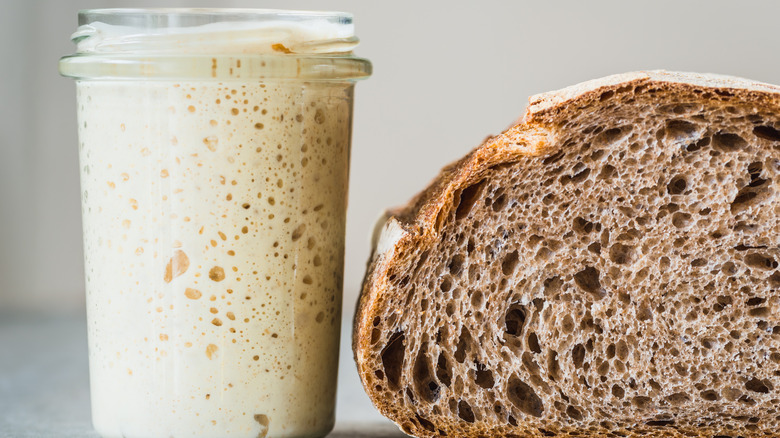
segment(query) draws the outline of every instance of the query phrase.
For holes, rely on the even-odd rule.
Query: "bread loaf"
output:
[[[780,104],[780,87],[729,77],[656,71],[617,75],[533,97],[522,121],[444,169],[435,181],[406,207],[395,211],[383,225],[368,268],[355,319],[353,346],[359,375],[374,405],[406,433],[420,437],[537,437],[565,436],[624,437],[652,433],[656,436],[780,437]]]

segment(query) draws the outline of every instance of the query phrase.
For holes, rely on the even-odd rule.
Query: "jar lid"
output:
[[[75,54],[60,59],[60,74],[79,79],[212,79],[223,81],[270,78],[281,79],[351,81],[368,77],[371,73],[371,63],[352,54],[359,41],[355,36],[352,15],[348,13],[249,9],[106,9],[86,10],[79,12],[79,27],[72,37],[78,48]]]

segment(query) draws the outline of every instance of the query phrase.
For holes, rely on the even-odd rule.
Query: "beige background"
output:
[[[403,203],[435,176],[440,167],[469,151],[488,134],[498,133],[521,114],[529,95],[608,74],[640,69],[655,68],[724,73],[780,84],[780,33],[777,26],[780,2],[772,1],[435,1],[202,1],[165,1],[165,6],[222,6],[344,10],[354,12],[357,32],[363,42],[356,53],[374,61],[375,75],[357,87],[345,281],[345,317],[350,318],[369,251],[368,235],[382,208]],[[84,308],[74,83],[57,75],[57,58],[74,50],[68,38],[75,27],[78,7],[161,6],[156,1],[3,0],[0,12],[0,73],[0,314],[6,311],[80,312]]]

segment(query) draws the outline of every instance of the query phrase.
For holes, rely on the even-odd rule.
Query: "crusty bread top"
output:
[[[542,93],[530,97],[526,118],[532,118],[554,108],[563,106],[577,99],[581,99],[589,94],[598,94],[600,90],[616,87],[622,87],[644,83],[665,84],[670,84],[700,88],[711,88],[742,93],[746,95],[769,93],[780,93],[780,86],[758,82],[738,77],[724,75],[674,72],[656,70],[633,72],[613,75],[576,84],[557,91]]]
[[[518,123],[499,136],[490,137],[481,145],[463,158],[445,167],[427,188],[414,197],[406,206],[389,210],[381,220],[385,224],[374,231],[371,259],[387,255],[404,234],[401,230],[409,232],[414,224],[425,225],[430,217],[421,211],[425,203],[426,210],[435,210],[443,202],[441,190],[457,180],[457,176],[470,175],[476,166],[483,166],[488,162],[499,161],[507,155],[535,155],[541,152],[548,142],[547,137],[553,135],[555,122],[564,116],[566,111],[577,111],[599,99],[611,90],[618,91],[643,85],[649,87],[708,90],[702,94],[715,93],[725,98],[736,97],[741,100],[763,102],[770,106],[780,107],[780,86],[727,75],[708,74],[656,70],[632,72],[613,75],[576,84],[560,90],[543,93],[531,96],[525,114]]]
[[[365,388],[381,411],[400,423],[409,412],[407,408],[389,404],[389,400],[376,397],[383,377],[374,378],[377,348],[386,345],[376,339],[388,341],[390,327],[383,326],[390,301],[396,306],[399,300],[390,300],[388,296],[399,292],[398,283],[411,269],[422,264],[420,253],[426,252],[439,237],[442,225],[453,212],[453,199],[459,200],[468,188],[480,185],[486,174],[523,160],[527,168],[529,157],[541,164],[543,158],[556,154],[563,146],[573,148],[565,140],[570,140],[575,127],[585,125],[592,108],[600,108],[603,116],[604,108],[631,106],[637,96],[641,96],[641,105],[652,106],[654,93],[665,94],[667,102],[675,100],[668,96],[679,96],[727,112],[731,109],[742,113],[731,105],[761,109],[761,114],[769,114],[774,128],[770,128],[770,135],[775,142],[780,111],[780,87],[722,76],[661,72],[639,72],[614,76],[573,86],[563,90],[533,97],[523,119],[501,135],[487,139],[482,145],[457,162],[445,168],[432,184],[404,207],[390,213],[386,222],[377,231],[373,253],[356,313],[353,343],[358,370],[365,386],[369,380],[378,385]],[[413,411],[409,429],[427,436],[430,422],[423,418],[413,419]],[[627,123],[618,114],[604,129]],[[674,121],[675,106],[665,110]],[[403,315],[414,308],[399,310],[395,307],[394,312]],[[620,261],[620,253],[609,257]],[[382,324],[382,334],[374,334]]]

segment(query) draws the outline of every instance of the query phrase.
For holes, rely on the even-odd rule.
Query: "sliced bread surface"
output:
[[[443,169],[437,179],[405,207],[394,212],[381,228],[364,282],[355,320],[353,346],[359,375],[374,405],[407,433],[417,436],[632,436],[648,432],[663,436],[780,436],[780,201],[780,87],[722,76],[656,71],[618,75],[533,97],[522,121],[499,136],[493,137],[459,161]]]

